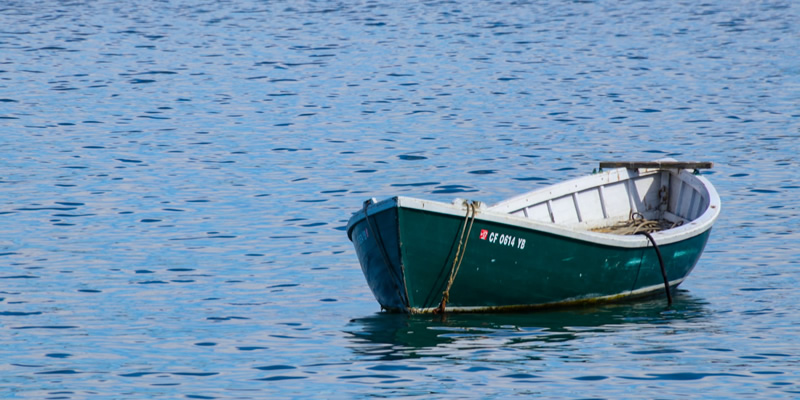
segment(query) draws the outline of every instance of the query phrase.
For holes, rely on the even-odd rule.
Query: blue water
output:
[[[0,397],[18,399],[172,398],[209,399],[414,397],[423,398],[800,398],[800,157],[800,6],[789,0],[712,2],[626,1],[445,2],[221,1],[65,2],[4,1],[0,6]],[[450,202],[455,196],[490,202],[589,172],[602,160],[654,159],[713,160],[715,168],[706,174],[720,192],[724,207],[702,258],[668,310],[663,299],[594,308],[530,314],[452,316],[446,319],[382,314],[367,287],[343,227],[364,200],[400,194]]]

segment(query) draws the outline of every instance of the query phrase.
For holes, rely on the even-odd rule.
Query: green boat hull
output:
[[[348,235],[353,243],[369,287],[382,307],[387,310],[414,313],[434,312],[440,306],[464,230],[462,263],[449,291],[446,312],[465,312],[512,311],[615,301],[664,292],[664,283],[657,254],[653,246],[626,247],[595,243],[528,227],[499,223],[477,214],[470,230],[467,217],[401,206],[395,197],[389,206],[377,207],[372,211],[367,208],[353,218],[348,226]],[[689,275],[700,257],[710,234],[710,225],[707,230],[684,240],[659,246],[670,287],[674,289]]]

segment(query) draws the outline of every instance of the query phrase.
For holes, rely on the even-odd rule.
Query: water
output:
[[[365,398],[369,397],[800,398],[799,277],[800,66],[800,9],[790,1],[700,3],[651,2],[255,2],[110,2],[4,2],[0,9],[0,392],[3,398]],[[442,201],[463,197],[490,202],[591,171],[600,160],[665,158],[716,162],[707,176],[719,190],[724,206],[704,256],[668,310],[662,299],[594,308],[530,314],[450,316],[447,320],[381,314],[367,287],[343,227],[364,199],[401,194]]]

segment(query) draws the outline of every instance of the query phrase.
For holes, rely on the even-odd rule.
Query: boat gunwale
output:
[[[648,247],[650,243],[647,238],[640,235],[621,235],[610,233],[595,232],[584,229],[553,223],[539,221],[502,212],[493,211],[489,208],[479,208],[475,221],[485,221],[539,231],[567,238],[610,246],[628,248],[639,248]],[[708,205],[701,215],[681,226],[657,232],[652,234],[659,245],[679,242],[694,237],[710,229],[719,215],[721,207],[719,195],[709,181],[702,176],[694,175],[687,170],[681,170],[678,176],[681,180],[688,181],[695,179],[700,183],[708,195]],[[462,202],[447,203],[402,196],[397,196],[373,204],[353,215],[348,222],[347,229],[348,236],[352,241],[351,232],[356,223],[365,218],[367,212],[371,215],[396,206],[464,218],[466,207]],[[580,181],[591,179],[595,175],[589,175],[565,181],[549,187],[536,190],[501,202],[503,203],[554,188],[574,185]],[[625,167],[605,172],[602,174],[624,173]],[[660,170],[653,169],[646,172],[656,173]]]

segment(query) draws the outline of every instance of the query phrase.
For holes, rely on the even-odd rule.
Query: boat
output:
[[[489,312],[510,312],[621,301],[665,293],[671,304],[671,292],[686,279],[699,260],[721,209],[720,198],[712,184],[697,171],[712,167],[712,163],[660,160],[647,162],[604,162],[592,174],[558,183],[489,205],[479,201],[458,199],[450,203],[399,196],[380,201],[370,199],[349,219],[346,230],[353,245],[368,285],[383,310],[410,313]]]

